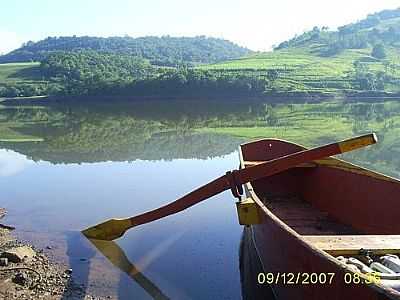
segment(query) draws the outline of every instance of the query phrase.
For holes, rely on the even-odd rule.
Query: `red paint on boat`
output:
[[[300,233],[302,228],[292,228],[277,216],[263,199],[263,195],[294,195],[304,200],[314,208],[320,211],[339,224],[350,227],[359,235],[388,234],[395,235],[400,233],[399,211],[400,207],[400,182],[394,179],[333,158],[316,161],[317,166],[312,168],[293,168],[275,175],[251,182],[245,185],[247,196],[252,198],[260,207],[262,223],[257,225],[252,225],[253,240],[265,272],[272,272],[276,277],[278,273],[335,273],[334,278],[331,284],[273,284],[272,287],[278,299],[399,299],[400,293],[383,285],[369,284],[346,284],[344,278],[345,274],[351,272],[346,266],[324,251],[315,247],[306,241]],[[244,169],[246,161],[266,161],[304,150],[302,146],[281,140],[267,139],[241,145],[241,165]],[[254,280],[258,279],[254,274]]]

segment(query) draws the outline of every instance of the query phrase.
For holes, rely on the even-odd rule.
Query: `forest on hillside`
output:
[[[151,64],[162,66],[195,65],[201,63],[212,63],[240,57],[252,53],[249,49],[241,47],[229,41],[221,39],[202,36],[194,37],[172,37],[168,36],[158,37],[150,37],[133,38],[128,36],[122,37],[111,37],[107,38],[83,36],[82,37],[73,36],[69,37],[49,37],[43,40],[36,42],[28,41],[21,47],[7,54],[0,56],[0,63],[4,63],[34,61],[41,61],[57,51],[72,52],[86,50],[93,50],[102,53],[136,56],[149,60]]]
[[[177,68],[160,67],[151,65],[147,60],[137,57],[104,53],[88,50],[73,52],[55,52],[43,59],[39,67],[42,78],[47,80],[47,83],[33,84],[10,85],[0,86],[0,96],[7,97],[36,96],[45,93],[52,95],[73,95],[80,96],[84,95],[163,96],[204,96],[261,94],[265,89],[265,81],[262,77],[249,76],[241,74],[215,72],[181,66]]]

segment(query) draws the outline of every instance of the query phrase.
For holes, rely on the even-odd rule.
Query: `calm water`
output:
[[[121,299],[151,299],[157,292],[171,299],[240,299],[241,294],[238,250],[242,228],[237,223],[236,211],[233,198],[226,192],[183,213],[132,230],[116,242],[121,252],[112,254],[127,258],[123,265],[129,269],[142,272],[132,278],[116,267],[85,239],[77,231],[108,218],[130,216],[152,209],[175,199],[231,169],[238,167],[236,148],[242,139],[206,134],[195,134],[186,130],[185,117],[173,112],[166,120],[136,110],[137,106],[130,111],[125,107],[110,113],[106,109],[98,108],[91,109],[79,107],[57,108],[51,111],[45,121],[37,119],[34,109],[19,109],[19,116],[24,115],[26,123],[20,128],[10,127],[13,131],[21,134],[44,138],[43,142],[4,142],[0,148],[0,168],[1,206],[7,207],[9,213],[4,222],[15,224],[21,237],[30,240],[43,247],[52,246],[46,253],[71,265],[77,282],[88,283],[88,293],[117,296]],[[18,109],[8,109],[2,114],[8,117],[18,113]]]
[[[229,131],[205,130],[211,128],[229,128],[238,124],[242,127],[257,130],[264,128],[269,136],[270,109],[268,118],[263,118],[267,111],[265,105],[167,102],[108,105],[93,105],[0,107],[0,202],[9,212],[4,222],[17,227],[19,236],[43,247],[50,246],[46,253],[70,266],[77,281],[88,285],[87,292],[92,294],[117,296],[121,299],[241,299],[241,291],[238,252],[242,229],[237,222],[236,209],[230,192],[223,193],[180,214],[132,229],[114,244],[92,244],[80,235],[80,230],[108,218],[131,216],[170,202],[197,187],[238,166],[237,146],[246,139]],[[330,115],[344,115],[354,123],[347,137],[377,125],[378,135],[383,141],[377,149],[346,155],[347,159],[395,176],[399,173],[397,133],[397,113],[392,107],[387,119],[392,118],[394,122],[384,126],[378,113],[371,118],[363,111],[352,114],[347,111],[333,111]],[[274,127],[285,126],[285,130],[275,131],[284,136],[299,127],[286,122]],[[327,142],[334,139],[323,132],[315,137],[315,143]]]

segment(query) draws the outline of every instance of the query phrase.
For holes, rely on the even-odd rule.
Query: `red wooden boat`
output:
[[[400,181],[395,179],[334,158],[329,157],[324,159],[300,165],[277,174],[245,184],[246,201],[237,206],[243,211],[239,215],[241,223],[251,225],[245,231],[252,242],[262,266],[262,273],[248,275],[245,271],[245,276],[253,276],[247,282],[252,280],[261,285],[270,283],[277,299],[400,299],[400,264],[397,270],[395,264],[400,262],[396,255],[400,254]],[[303,150],[302,146],[285,141],[273,139],[266,139],[240,145],[241,169]]]

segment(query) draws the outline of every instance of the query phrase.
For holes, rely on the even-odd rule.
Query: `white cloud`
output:
[[[33,163],[32,161],[28,160],[25,156],[15,152],[2,149],[0,149],[0,176],[3,177],[11,176],[16,174],[22,171],[29,165]]]
[[[4,30],[0,28],[0,54],[4,54],[9,52],[12,50],[17,48],[21,46],[23,42],[25,42],[22,38],[12,31]]]

